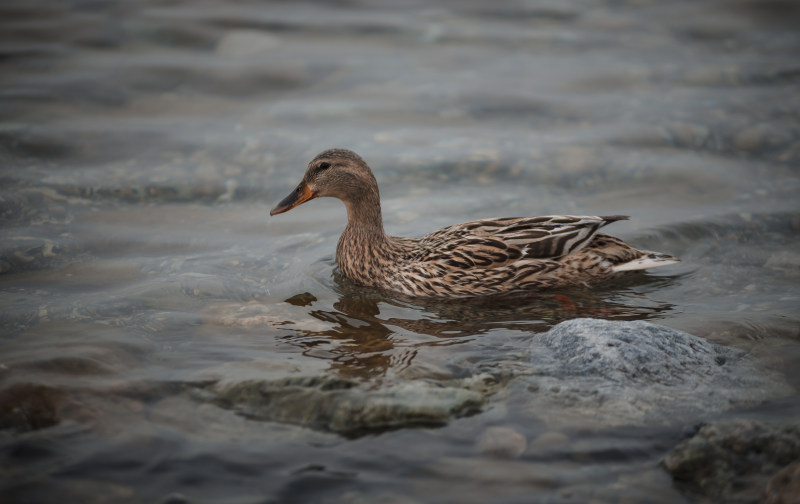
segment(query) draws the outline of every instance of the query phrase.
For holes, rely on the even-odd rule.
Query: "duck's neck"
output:
[[[339,269],[348,277],[366,285],[375,285],[375,279],[388,262],[392,261],[395,255],[392,239],[385,234],[382,222],[381,210],[379,197],[377,192],[366,194],[354,201],[345,201],[348,217],[348,223],[338,242],[336,258]]]
[[[347,210],[348,222],[345,232],[356,233],[370,238],[376,243],[381,242],[386,240],[386,236],[383,228],[380,202],[380,198],[377,191],[368,191],[355,201],[346,201],[345,204]]]

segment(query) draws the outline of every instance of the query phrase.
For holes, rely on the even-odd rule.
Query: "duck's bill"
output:
[[[305,183],[301,183],[297,188],[280,202],[269,212],[271,216],[285,212],[307,201],[316,197],[316,195]]]

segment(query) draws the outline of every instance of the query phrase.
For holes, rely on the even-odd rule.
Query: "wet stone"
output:
[[[354,381],[326,375],[294,377],[270,381],[264,380],[248,380],[232,384],[212,385],[209,390],[218,405],[231,409],[249,418],[290,423],[350,435],[415,426],[443,425],[452,418],[473,414],[479,411],[484,399],[480,393],[462,387],[437,385],[419,380],[390,385],[377,389],[366,389]]]
[[[308,292],[303,292],[305,293],[294,295],[284,301],[295,306],[308,306],[312,304],[318,299]]]
[[[776,490],[774,497],[777,493],[777,485],[782,479],[775,474],[787,465],[800,459],[800,423],[770,423],[758,421],[737,419],[710,422],[704,425],[690,438],[685,440],[669,452],[662,462],[666,469],[689,495],[710,499],[715,502],[726,502],[735,503],[756,502],[772,476],[777,476],[771,488]]]
[[[72,254],[64,253],[74,248],[68,238],[35,236],[15,236],[4,233],[0,237],[2,244],[0,248],[0,272],[7,273],[45,269],[62,264],[69,259]]]
[[[18,366],[19,368],[35,370],[51,373],[56,373],[67,376],[98,375],[111,374],[111,369],[93,356],[69,355],[62,355],[46,359],[23,363]]]
[[[259,329],[269,325],[278,328],[306,331],[323,331],[329,328],[329,324],[308,315],[299,311],[289,303],[277,303],[270,305],[254,300],[243,303],[221,303],[210,305],[203,309],[204,318],[210,323],[230,327],[238,327],[248,329]]]
[[[535,339],[531,346],[531,363],[533,375],[524,379],[529,395],[529,408],[545,422],[560,425],[576,422],[582,424],[588,421],[596,427],[650,423],[665,424],[680,422],[709,413],[758,404],[769,398],[787,394],[791,390],[780,378],[761,368],[741,350],[725,347],[680,331],[642,321],[624,322],[589,319],[574,319],[559,324]]]
[[[800,502],[800,459],[782,469],[771,478],[765,487],[760,500],[761,504],[786,504]]]
[[[767,260],[764,265],[764,267],[769,269],[778,270],[784,273],[794,276],[800,275],[800,254],[788,251],[779,251],[772,254]]]
[[[511,428],[499,426],[493,426],[486,429],[479,437],[476,443],[476,447],[479,452],[503,458],[517,458],[525,452],[527,445],[527,441],[525,436]]]
[[[0,429],[11,429],[21,432],[37,430],[53,426],[60,422],[56,406],[58,394],[54,389],[43,385],[30,383],[19,383],[0,391]]]
[[[708,140],[710,133],[709,128],[703,125],[689,124],[677,124],[669,127],[670,139],[676,145],[698,148],[703,146]]]
[[[738,150],[746,152],[755,152],[767,149],[778,148],[788,144],[792,141],[792,137],[789,133],[769,124],[762,123],[746,127],[739,131],[734,140],[734,147]]]
[[[72,199],[58,193],[53,189],[45,187],[25,187],[12,190],[0,191],[0,220],[9,223],[33,225],[54,224],[67,224],[73,221],[73,214],[72,209],[76,204],[82,207],[85,202],[79,199]]]

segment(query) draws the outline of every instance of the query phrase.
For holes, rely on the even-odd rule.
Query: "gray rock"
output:
[[[589,319],[574,319],[559,324],[533,340],[531,347],[532,376],[526,378],[530,398],[528,406],[541,419],[553,425],[562,425],[573,422],[583,426],[588,421],[599,427],[647,423],[668,424],[731,408],[758,404],[767,398],[789,393],[789,387],[779,378],[762,369],[741,350],[725,347],[680,331],[642,321],[624,322]]]
[[[800,423],[788,424],[770,423],[739,419],[710,422],[701,427],[692,437],[682,442],[667,454],[662,464],[678,483],[692,496],[704,497],[716,502],[757,502],[760,495],[765,501],[769,498],[776,498],[793,483],[789,480],[791,468],[778,472],[782,468],[800,458]],[[774,483],[769,477],[777,472]]]
[[[232,384],[210,387],[214,402],[250,418],[291,423],[348,435],[422,425],[442,425],[452,418],[478,413],[484,400],[483,394],[466,388],[471,385],[457,386],[436,385],[422,380],[409,381],[374,389],[363,388],[356,382],[328,375],[294,377],[276,380],[248,380]]]

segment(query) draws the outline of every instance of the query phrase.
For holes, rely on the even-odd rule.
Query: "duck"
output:
[[[336,247],[336,266],[345,277],[359,285],[416,297],[462,298],[592,285],[634,271],[670,265],[679,262],[678,258],[668,254],[638,249],[615,237],[597,232],[608,224],[630,218],[623,215],[599,216],[551,215],[546,216],[489,218],[449,226],[419,238],[389,236],[384,232],[378,183],[370,167],[360,156],[351,150],[337,148],[323,151],[311,160],[299,185],[270,211],[271,216],[283,213],[318,197],[337,197],[346,206],[347,222]]]

